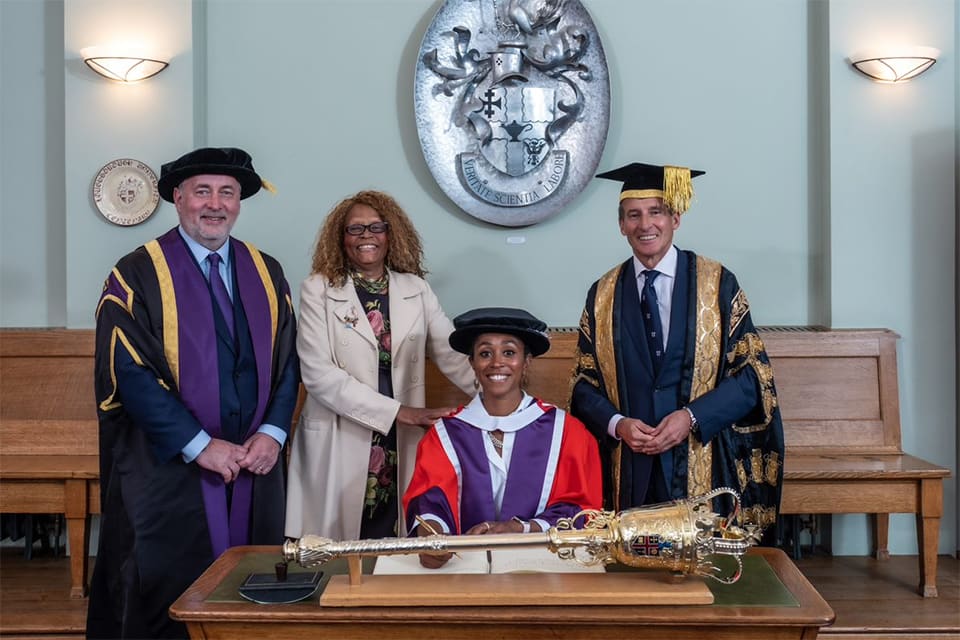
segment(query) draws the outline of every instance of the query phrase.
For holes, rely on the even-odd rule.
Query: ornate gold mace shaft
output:
[[[503,548],[545,547],[562,558],[586,565],[621,563],[630,566],[706,576],[725,583],[735,582],[741,574],[743,554],[760,539],[761,529],[752,525],[740,526],[736,524],[740,506],[738,493],[728,488],[721,488],[698,497],[623,511],[619,514],[594,510],[582,511],[572,518],[564,518],[546,532],[519,534],[451,535],[340,541],[313,535],[286,541],[281,554],[287,562],[296,562],[305,567],[313,567],[339,557],[348,557],[412,554],[438,555],[457,551],[488,550]],[[724,494],[733,496],[735,511],[728,517],[720,516],[711,509],[712,499]],[[721,569],[710,560],[715,556],[732,556],[736,561],[737,569],[730,576],[720,576]],[[575,528],[575,522],[584,521],[584,528]]]

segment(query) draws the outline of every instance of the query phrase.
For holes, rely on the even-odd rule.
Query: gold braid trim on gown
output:
[[[594,342],[598,368],[604,382],[606,392],[609,400],[616,409],[620,411],[619,386],[613,330],[613,310],[616,287],[623,265],[620,265],[609,271],[598,281],[594,307],[595,331]],[[611,454],[611,464],[613,508],[615,512],[620,512],[620,486],[622,449],[622,441]]]
[[[715,387],[720,364],[721,352],[722,323],[719,305],[720,263],[702,256],[697,256],[696,271],[697,291],[695,317],[695,355],[690,400],[698,398]],[[687,496],[696,496],[709,492],[712,488],[712,454],[711,445],[702,443],[692,432],[688,437],[688,463]]]

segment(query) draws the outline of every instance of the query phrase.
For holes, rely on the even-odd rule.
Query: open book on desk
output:
[[[603,565],[586,567],[574,561],[560,559],[557,555],[544,548],[520,548],[516,549],[500,549],[489,551],[477,551],[459,552],[442,567],[438,569],[428,569],[421,565],[417,554],[382,556],[377,559],[373,574],[378,575],[449,573],[455,574],[520,573],[561,573],[604,572]]]
[[[565,560],[545,548],[519,548],[517,549],[502,549],[491,552],[490,573],[605,573],[604,565],[585,566],[573,560]]]
[[[423,574],[486,574],[490,572],[487,551],[469,551],[467,552],[459,552],[440,568],[434,569],[425,568],[420,564],[419,555],[415,554],[378,556],[372,575]]]

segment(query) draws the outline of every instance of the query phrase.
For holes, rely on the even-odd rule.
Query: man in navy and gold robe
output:
[[[163,166],[158,188],[162,197],[175,204],[181,225],[121,258],[107,278],[97,309],[95,383],[99,417],[102,517],[98,553],[92,582],[87,624],[87,637],[187,637],[185,625],[171,620],[166,609],[228,547],[247,544],[280,544],[283,540],[284,479],[280,453],[287,436],[298,393],[299,373],[295,349],[295,322],[287,283],[278,261],[229,235],[240,209],[240,200],[256,193],[262,184],[247,153],[237,149],[199,149]]]
[[[704,172],[635,163],[598,176],[623,182],[619,211],[619,228],[633,249],[633,256],[601,277],[589,290],[580,323],[571,412],[585,423],[599,441],[604,471],[605,506],[615,511],[703,494],[724,485],[740,492],[744,522],[757,524],[767,530],[763,542],[772,543],[781,493],[784,440],[772,370],[761,340],[751,320],[747,299],[734,274],[717,262],[673,245],[673,235],[692,196],[691,178]],[[714,505],[722,512],[729,512],[733,505]]]

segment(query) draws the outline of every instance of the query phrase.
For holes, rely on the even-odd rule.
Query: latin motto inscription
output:
[[[496,171],[477,153],[464,153],[459,156],[459,173],[462,184],[479,199],[501,207],[523,207],[536,202],[550,195],[562,185],[567,174],[569,155],[563,151],[553,151],[549,160],[536,171],[510,182],[510,186],[516,188],[509,191],[503,189],[504,181],[500,179]],[[498,185],[499,189],[490,185]]]

